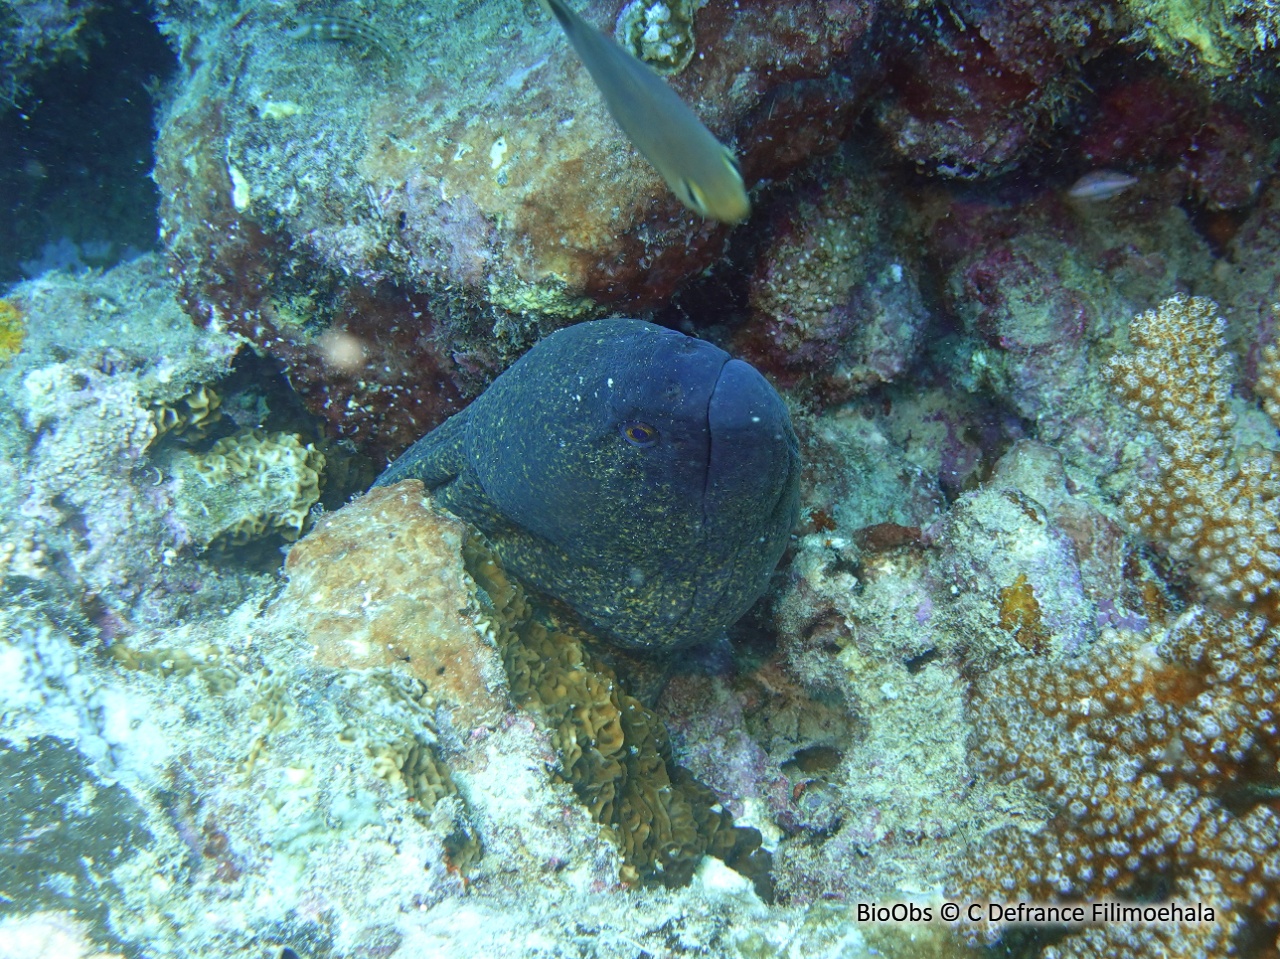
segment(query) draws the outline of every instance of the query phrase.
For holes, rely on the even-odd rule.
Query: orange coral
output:
[[[1191,563],[1192,576],[1214,597],[1251,608],[1277,622],[1280,580],[1280,460],[1274,452],[1255,449],[1237,451],[1232,440],[1233,417],[1228,408],[1232,362],[1225,349],[1225,324],[1211,300],[1174,296],[1159,308],[1134,318],[1129,337],[1138,348],[1133,354],[1114,357],[1108,365],[1112,380],[1126,403],[1137,413],[1163,446],[1158,479],[1139,484],[1125,500],[1126,517],[1149,537],[1165,544],[1174,560]],[[1276,379],[1277,355],[1273,348],[1264,357],[1259,383],[1260,393]],[[1279,426],[1280,405],[1273,402],[1267,408]]]
[[[1249,792],[1250,783],[1276,766],[1280,635],[1243,612],[1229,616],[1195,607],[1181,618],[1153,651],[1111,634],[1066,667],[1030,658],[1006,664],[978,683],[973,708],[975,769],[999,782],[1021,781],[1048,802],[1053,814],[1048,826],[1035,834],[1007,826],[985,837],[958,867],[961,898],[1048,901],[1151,896],[1211,904],[1218,910],[1211,954],[1225,954],[1232,934],[1280,921],[1280,816]],[[1205,928],[1191,926],[1162,929],[1164,937],[1184,937],[1176,955],[1206,955]],[[1064,944],[1056,955],[1094,955],[1082,945]],[[1142,950],[1115,955],[1149,954]]]
[[[1043,624],[1040,605],[1034,594],[1034,589],[1024,573],[1019,573],[1012,585],[1000,589],[1000,627],[1012,633],[1019,644],[1028,651],[1037,654],[1048,648],[1050,637]]]
[[[468,729],[498,719],[506,710],[501,662],[467,613],[475,608],[474,587],[459,558],[467,530],[461,522],[431,509],[424,501],[422,484],[416,480],[374,490],[335,513],[324,517],[310,534],[291,548],[285,563],[290,582],[281,601],[314,643],[318,663],[357,670],[401,663],[447,705],[458,725]]]

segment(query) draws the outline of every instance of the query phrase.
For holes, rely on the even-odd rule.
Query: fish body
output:
[[[421,479],[439,503],[483,530],[506,565],[524,581],[573,608],[596,635],[630,649],[670,649],[703,641],[722,633],[762,595],[798,516],[799,451],[786,406],[759,372],[711,344],[636,319],[614,318],[567,327],[540,341],[469,406],[412,446],[376,480],[379,487],[408,478]]]
[[[700,215],[730,224],[742,222],[750,214],[750,204],[737,163],[731,151],[717,140],[682,99],[652,69],[588,23],[562,0],[542,0],[543,6],[555,17],[600,91],[612,116],[635,146],[663,178],[680,201]]]
[[[1081,176],[1067,191],[1068,198],[1076,201],[1093,202],[1107,200],[1119,195],[1138,183],[1138,178],[1113,170],[1101,169],[1091,171]]]
[[[340,43],[354,43],[366,49],[373,49],[389,59],[393,58],[391,44],[382,34],[366,24],[350,18],[334,15],[311,15],[299,18],[298,25],[287,33],[288,38],[295,40]]]

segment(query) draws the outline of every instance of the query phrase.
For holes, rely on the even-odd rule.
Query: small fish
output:
[[[288,32],[287,36],[291,39],[329,42],[354,43],[368,49],[375,49],[384,57],[392,60],[392,48],[386,37],[371,27],[357,20],[335,15],[312,15],[299,17],[298,26]]]
[[[1079,178],[1067,191],[1067,197],[1073,200],[1092,202],[1110,199],[1124,192],[1139,182],[1137,178],[1117,171],[1103,169],[1090,171]]]
[[[638,150],[646,157],[681,202],[702,216],[730,224],[741,223],[750,214],[750,203],[733,153],[716,139],[696,115],[653,70],[585,21],[561,0],[540,0],[545,9],[555,17],[601,93],[612,116]]]

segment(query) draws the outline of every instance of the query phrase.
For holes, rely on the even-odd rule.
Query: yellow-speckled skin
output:
[[[377,486],[418,477],[433,491],[437,502],[483,529],[509,568],[531,585],[572,606],[596,634],[626,647],[666,649],[708,640],[739,618],[764,591],[797,517],[799,460],[796,441],[783,400],[754,368],[706,342],[638,320],[618,318],[578,324],[543,339],[467,408],[414,445],[379,478]]]

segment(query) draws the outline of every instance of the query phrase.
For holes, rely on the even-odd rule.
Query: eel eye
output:
[[[624,425],[621,430],[623,435],[630,444],[642,447],[652,446],[657,442],[659,434],[655,428],[645,423],[639,422],[633,422]]]

